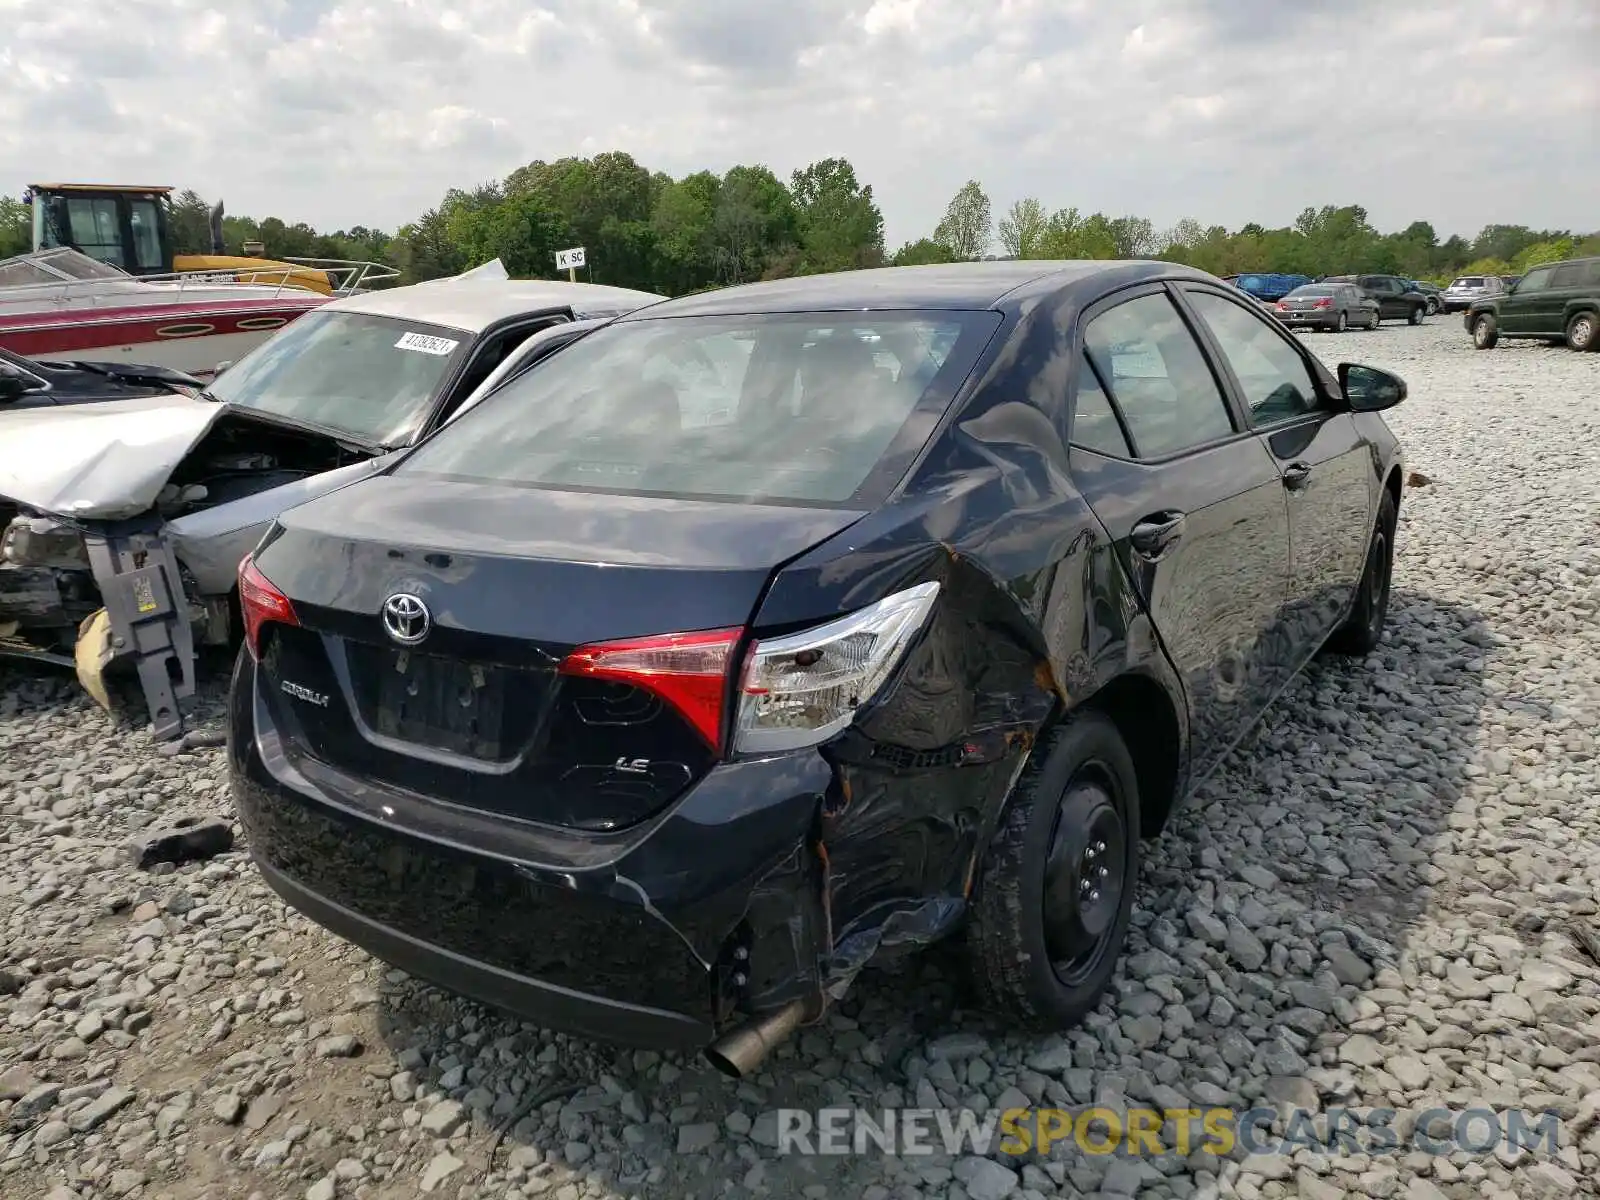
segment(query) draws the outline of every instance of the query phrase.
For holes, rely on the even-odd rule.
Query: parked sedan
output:
[[[1061,1028],[1096,1006],[1125,939],[1145,835],[1154,835],[1318,650],[1370,653],[1383,634],[1403,462],[1380,412],[1406,395],[1398,377],[1347,363],[1334,376],[1271,316],[1216,278],[1170,263],[996,261],[813,276],[681,297],[599,328],[368,479],[282,514],[240,573],[246,636],[230,694],[231,784],[252,853],[269,885],[304,914],[412,974],[574,1034],[648,1045],[705,1048],[724,1072],[750,1072],[776,1040],[823,1013],[879,949],[918,947],[963,928],[976,986],[991,1007],[1015,1022]]]
[[[1379,322],[1379,304],[1359,288],[1351,284],[1322,283],[1306,285],[1296,289],[1275,305],[1274,310],[1280,321],[1292,327],[1302,327],[1342,332],[1351,327],[1377,329]]]
[[[1408,281],[1394,275],[1369,274],[1326,277],[1321,283],[1353,283],[1378,304],[1380,321],[1386,319],[1403,319],[1412,325],[1420,324],[1428,312],[1428,299]]]

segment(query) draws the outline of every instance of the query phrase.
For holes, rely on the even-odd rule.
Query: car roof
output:
[[[741,285],[677,298],[624,319],[637,320],[696,315],[729,315],[854,310],[965,310],[1004,309],[1042,295],[1072,288],[1098,292],[1105,287],[1150,278],[1176,277],[1215,281],[1214,277],[1177,263],[1141,260],[989,260],[933,265],[879,268],[791,278]]]
[[[319,310],[392,317],[477,333],[505,319],[560,309],[571,309],[576,317],[616,316],[665,299],[659,294],[602,285],[541,280],[445,279],[409,286],[380,290],[332,301]]]

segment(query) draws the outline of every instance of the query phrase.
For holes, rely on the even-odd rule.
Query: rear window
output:
[[[1340,289],[1324,285],[1311,285],[1298,287],[1290,293],[1288,298],[1305,297],[1331,296],[1337,293]]]
[[[1462,277],[1455,280],[1452,286],[1461,287],[1480,287],[1484,285],[1484,277]]]
[[[502,389],[420,446],[396,471],[505,485],[760,502],[835,505],[880,498],[909,466],[1001,318],[988,312],[862,312],[784,315],[659,318],[624,322],[597,330]]]

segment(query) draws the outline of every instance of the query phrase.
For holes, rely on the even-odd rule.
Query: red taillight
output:
[[[1332,299],[1327,297],[1318,299],[1314,302],[1313,307],[1317,309],[1324,309],[1332,307]]]
[[[1278,301],[1274,307],[1279,311],[1288,311],[1290,306],[1285,301]]]
[[[723,711],[729,666],[743,630],[718,630],[662,635],[594,644],[576,649],[562,662],[559,673],[627,683],[650,692],[676,707],[713,749],[720,752],[723,726]]]
[[[270,621],[298,627],[298,618],[288,598],[260,572],[254,563],[253,556],[247,556],[240,564],[238,585],[240,606],[244,625],[245,643],[252,657],[258,659],[261,627]]]

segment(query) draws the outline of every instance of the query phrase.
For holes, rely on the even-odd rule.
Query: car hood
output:
[[[99,519],[122,519],[149,510],[175,467],[209,430],[225,409],[219,404],[182,395],[166,395],[75,406],[23,410],[0,414],[0,494],[26,507],[62,516]]]

